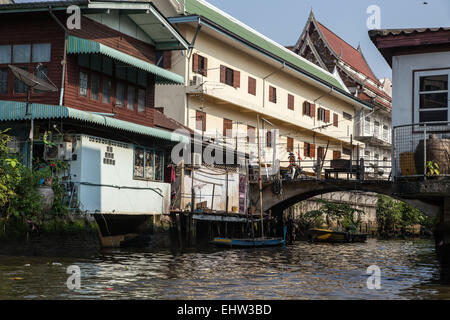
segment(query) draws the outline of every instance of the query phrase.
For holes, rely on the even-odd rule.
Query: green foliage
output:
[[[420,225],[432,230],[435,224],[435,220],[427,216],[419,210],[403,202],[397,201],[387,196],[379,195],[377,205],[377,221],[380,234],[384,236],[391,236],[400,233],[404,234],[406,232],[407,228],[416,225]]]
[[[435,163],[431,161],[428,161],[426,165],[426,169],[427,171],[426,176],[431,177],[435,176],[439,176],[440,174],[439,166],[438,163]]]
[[[354,208],[348,204],[344,203],[336,203],[321,199],[317,200],[322,204],[319,210],[312,211],[308,214],[312,214],[314,216],[321,216],[325,217],[326,224],[330,227],[332,222],[336,223],[340,227],[347,231],[356,231],[360,227],[361,223],[361,215],[364,211]]]
[[[7,135],[8,129],[0,132],[0,208],[3,208],[8,205],[12,197],[16,196],[15,190],[17,186],[21,180],[21,165],[17,159],[11,158],[9,156],[9,150],[7,145],[11,138]]]

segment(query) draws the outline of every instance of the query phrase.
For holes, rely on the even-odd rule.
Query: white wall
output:
[[[170,208],[170,184],[161,182],[133,180],[134,156],[134,145],[115,141],[82,135],[78,135],[74,152],[77,156],[77,161],[71,161],[71,173],[73,182],[79,183],[79,194],[80,210],[91,213],[142,214],[147,214],[151,215],[168,213]],[[115,165],[102,163],[110,143],[113,149]],[[159,189],[158,191],[163,197],[151,190],[119,188],[110,186],[118,186],[132,188],[150,188]],[[95,185],[87,185],[83,183],[90,183]]]
[[[395,126],[407,124],[411,124],[413,120],[412,116],[413,112],[413,71],[417,70],[441,68],[450,68],[450,52],[440,52],[438,53],[431,53],[395,56],[394,55],[392,64],[393,78],[393,106],[392,125]],[[418,122],[418,119],[414,119],[414,122]]]

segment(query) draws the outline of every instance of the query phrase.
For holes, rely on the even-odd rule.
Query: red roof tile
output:
[[[361,52],[354,48],[334,33],[317,21],[318,24],[323,35],[328,43],[337,55],[341,55],[341,59],[348,64],[374,81],[375,81],[378,85],[379,81],[373,73],[370,68]]]

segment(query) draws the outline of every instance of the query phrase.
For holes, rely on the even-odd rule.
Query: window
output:
[[[338,114],[334,113],[333,116],[333,125],[334,127],[338,127],[339,125],[339,119]]]
[[[0,64],[10,64],[11,62],[11,46],[9,45],[1,45],[0,48]]]
[[[313,118],[315,117],[315,104],[313,104],[307,101],[304,101],[303,106],[303,115],[305,115],[309,116]]]
[[[325,148],[323,147],[318,147],[317,150],[318,156],[317,154],[318,158],[318,159],[323,160],[325,159]]]
[[[13,63],[28,63],[30,62],[31,54],[31,45],[29,44],[24,44],[22,45],[14,45],[13,48]]]
[[[295,98],[293,95],[289,94],[288,95],[288,109],[293,110],[294,110]]]
[[[134,110],[135,98],[135,87],[133,86],[128,85],[127,90],[127,109],[130,110]]]
[[[287,152],[293,152],[294,148],[294,139],[290,137],[287,137]]]
[[[143,89],[139,89],[138,92],[138,112],[145,112],[146,98],[146,91]]]
[[[204,132],[205,130],[206,132],[206,113],[200,111],[196,111],[196,129]]]
[[[333,151],[333,160],[340,159],[341,159],[341,151],[335,151],[337,150]]]
[[[348,120],[352,120],[353,116],[351,114],[344,112],[343,111],[343,115],[344,119]]]
[[[222,65],[220,67],[220,82],[234,87],[235,88],[239,88],[240,86],[240,72],[227,67],[226,67]]]
[[[253,77],[248,77],[248,93],[256,96],[256,79],[252,78]]]
[[[225,79],[225,83],[231,86],[233,86],[234,80],[234,71],[232,69],[228,68],[226,68]]]
[[[449,121],[449,115],[448,106],[449,80],[450,70],[439,70],[435,71],[415,72],[415,121],[425,122]]]
[[[247,142],[250,143],[256,143],[256,136],[255,127],[248,125],[247,128]]]
[[[51,58],[51,44],[49,43],[44,43],[40,44],[33,44],[32,47],[32,62],[50,62]]]
[[[207,61],[208,59],[196,53],[193,56],[193,72],[198,73],[204,76],[207,76],[207,69],[208,69],[207,65]]]
[[[380,123],[377,121],[375,121],[374,124],[374,136],[378,138],[380,135]]]
[[[232,120],[226,119],[224,117],[223,122],[223,136],[231,138],[232,136]]]
[[[387,141],[388,141],[389,137],[389,133],[388,130],[389,130],[387,125],[384,125],[383,128],[383,139]]]
[[[151,180],[158,181],[163,181],[164,157],[164,153],[156,150],[140,147],[136,147],[134,151],[134,169],[133,174],[135,179]]]
[[[304,157],[316,158],[315,157],[315,148],[316,148],[315,144],[307,143],[305,141],[304,146]]]
[[[14,78],[14,93],[26,93],[28,88],[27,87],[24,82],[23,82],[15,77]],[[28,68],[26,67],[19,67],[22,69],[26,71],[28,71]]]
[[[100,79],[99,75],[95,74],[93,74],[91,75],[90,92],[90,99],[93,100],[97,101],[99,100],[100,84]]]
[[[370,117],[365,117],[364,120],[364,131],[365,135],[370,135],[371,133],[370,123],[371,121]]]
[[[106,77],[103,77],[102,90],[102,102],[108,104],[112,103],[111,102],[111,88],[112,84],[111,83],[111,79]]]
[[[266,133],[266,147],[271,148],[272,146],[272,131],[268,130]]]
[[[318,115],[317,119],[321,121],[326,122],[325,120],[326,118],[326,110],[322,108],[319,108],[318,111]]]
[[[116,101],[115,105],[121,108],[125,107],[124,106],[125,94],[125,87],[123,83],[119,82],[117,82],[116,87]]]
[[[269,101],[273,103],[277,103],[276,87],[275,89],[275,87],[269,86]]]
[[[87,97],[88,78],[88,74],[86,72],[80,71],[79,84],[79,92],[80,96]]]
[[[0,94],[4,94],[8,93],[8,68],[0,68]]]

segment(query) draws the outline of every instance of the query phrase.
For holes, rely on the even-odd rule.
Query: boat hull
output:
[[[280,238],[254,239],[241,239],[219,238],[214,238],[211,243],[219,247],[249,248],[256,247],[269,247],[280,246],[284,244],[284,240]]]
[[[353,234],[345,232],[338,232],[330,230],[324,229],[310,229],[309,232],[309,239],[313,242],[324,242],[339,243],[360,242],[364,242],[368,239],[366,234]]]

